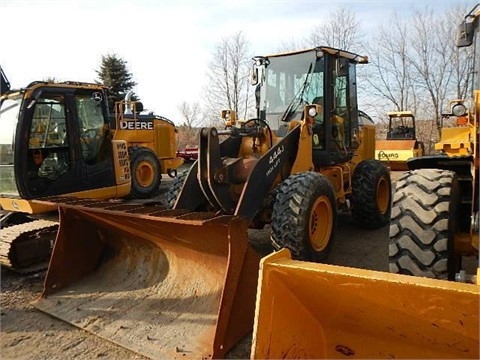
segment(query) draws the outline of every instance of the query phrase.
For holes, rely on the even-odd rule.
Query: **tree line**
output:
[[[380,127],[385,126],[387,111],[411,110],[422,125],[417,131],[419,138],[428,145],[438,139],[442,115],[448,107],[449,100],[466,98],[470,94],[471,76],[469,72],[473,59],[472,48],[456,48],[455,37],[458,26],[471,5],[454,5],[440,14],[431,8],[417,9],[408,18],[394,11],[370,38],[362,29],[362,24],[353,11],[342,6],[330,12],[327,20],[312,29],[311,33],[302,38],[279,42],[277,51],[287,51],[320,46],[329,46],[369,56],[369,64],[358,67],[359,107],[375,119]],[[196,141],[197,128],[201,126],[219,125],[219,114],[222,109],[234,109],[239,118],[255,117],[254,92],[248,80],[252,56],[250,44],[242,30],[235,34],[222,38],[215,47],[207,71],[207,81],[202,92],[202,102],[183,102],[177,106],[181,116],[179,141],[181,147]],[[102,57],[101,69],[97,71],[100,81],[112,88],[112,101],[121,100],[126,92],[136,85],[131,74],[126,68],[126,62],[113,54]]]

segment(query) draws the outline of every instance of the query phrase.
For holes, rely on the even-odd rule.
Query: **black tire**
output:
[[[432,169],[422,169],[407,172],[397,181],[393,204],[390,231],[389,258],[389,266],[390,272],[441,279],[449,279],[453,281],[459,266],[458,256],[456,256],[453,247],[453,237],[457,221],[457,208],[459,200],[457,179],[455,173],[451,171]]]
[[[173,179],[169,188],[165,194],[165,204],[168,209],[172,209],[179,194],[183,184],[188,174],[188,170],[178,174],[176,178]]]
[[[275,249],[287,248],[291,251],[293,259],[317,262],[321,262],[327,259],[335,234],[337,215],[337,209],[334,189],[326,176],[313,172],[305,172],[292,175],[278,186],[277,193],[273,206],[271,227],[272,231],[272,244]]]
[[[370,159],[361,162],[355,169],[352,181],[352,217],[354,222],[361,227],[373,229],[381,227],[387,224],[390,220],[392,192],[392,188],[390,174],[388,168],[378,160]]]
[[[135,198],[149,198],[158,195],[161,181],[161,168],[158,160],[155,154],[150,149],[139,147],[130,148],[130,160],[131,170],[132,186],[130,194],[130,197]]]

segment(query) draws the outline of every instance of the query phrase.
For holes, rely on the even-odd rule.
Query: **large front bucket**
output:
[[[302,262],[291,260],[289,251],[285,249],[263,259],[261,265],[251,357],[256,359],[359,358],[451,358],[479,358],[479,286],[424,278],[328,265]]]
[[[247,225],[240,219],[226,216],[218,217],[205,213],[186,213],[180,210],[168,210],[155,206],[131,205],[116,205],[94,202],[88,205],[60,205],[60,225],[42,296],[35,305],[38,309],[150,358],[155,359],[201,358],[205,359],[221,357],[252,329],[258,272],[259,256],[248,246]]]

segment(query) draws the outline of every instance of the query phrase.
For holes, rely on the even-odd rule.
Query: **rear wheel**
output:
[[[337,213],[334,190],[329,180],[321,174],[312,172],[306,172],[289,176],[278,188],[272,212],[272,242],[275,249],[287,248],[291,251],[293,259],[320,262],[326,260],[328,256],[335,233]]]
[[[459,257],[455,254],[453,246],[453,238],[457,222],[456,217],[459,198],[457,182],[455,173],[450,171],[433,169],[422,169],[406,172],[397,182],[392,211],[390,230],[389,261],[390,272],[441,279],[448,279],[453,280],[459,267]]]
[[[352,216],[354,221],[360,226],[367,228],[378,228],[388,223],[390,219],[392,189],[390,175],[386,166],[377,160],[370,159],[361,162],[355,169],[352,181]]]
[[[146,148],[135,147],[130,150],[131,173],[132,181],[131,197],[136,198],[148,198],[157,195],[159,192],[159,188],[161,180],[161,170],[160,165],[156,156],[152,151]]]

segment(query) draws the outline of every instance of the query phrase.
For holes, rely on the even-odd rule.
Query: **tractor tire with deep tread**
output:
[[[337,214],[337,208],[334,189],[327,177],[321,174],[313,172],[305,172],[291,175],[278,186],[275,201],[273,205],[271,226],[272,230],[272,244],[275,249],[287,248],[291,251],[293,259],[308,261],[321,262],[327,259],[335,233]]]
[[[361,162],[355,169],[352,180],[352,217],[355,223],[362,227],[372,229],[379,228],[387,224],[390,220],[392,190],[390,174],[387,167],[378,160],[370,159]]]
[[[397,182],[393,202],[390,230],[389,259],[389,272],[441,279],[448,279],[453,280],[458,266],[458,259],[455,255],[453,247],[453,237],[456,224],[456,210],[459,202],[458,185],[455,173],[451,171],[434,169],[420,169],[406,172]]]
[[[165,204],[168,209],[173,209],[173,207],[179,194],[183,184],[185,181],[188,174],[188,171],[184,171],[184,172],[177,174],[177,178],[176,176],[172,181],[170,186],[166,192],[165,195]]]
[[[161,167],[157,158],[153,151],[147,148],[139,147],[133,147],[129,149],[131,170],[132,188],[131,187],[130,197],[139,199],[152,197],[159,194],[159,188],[161,181]]]

